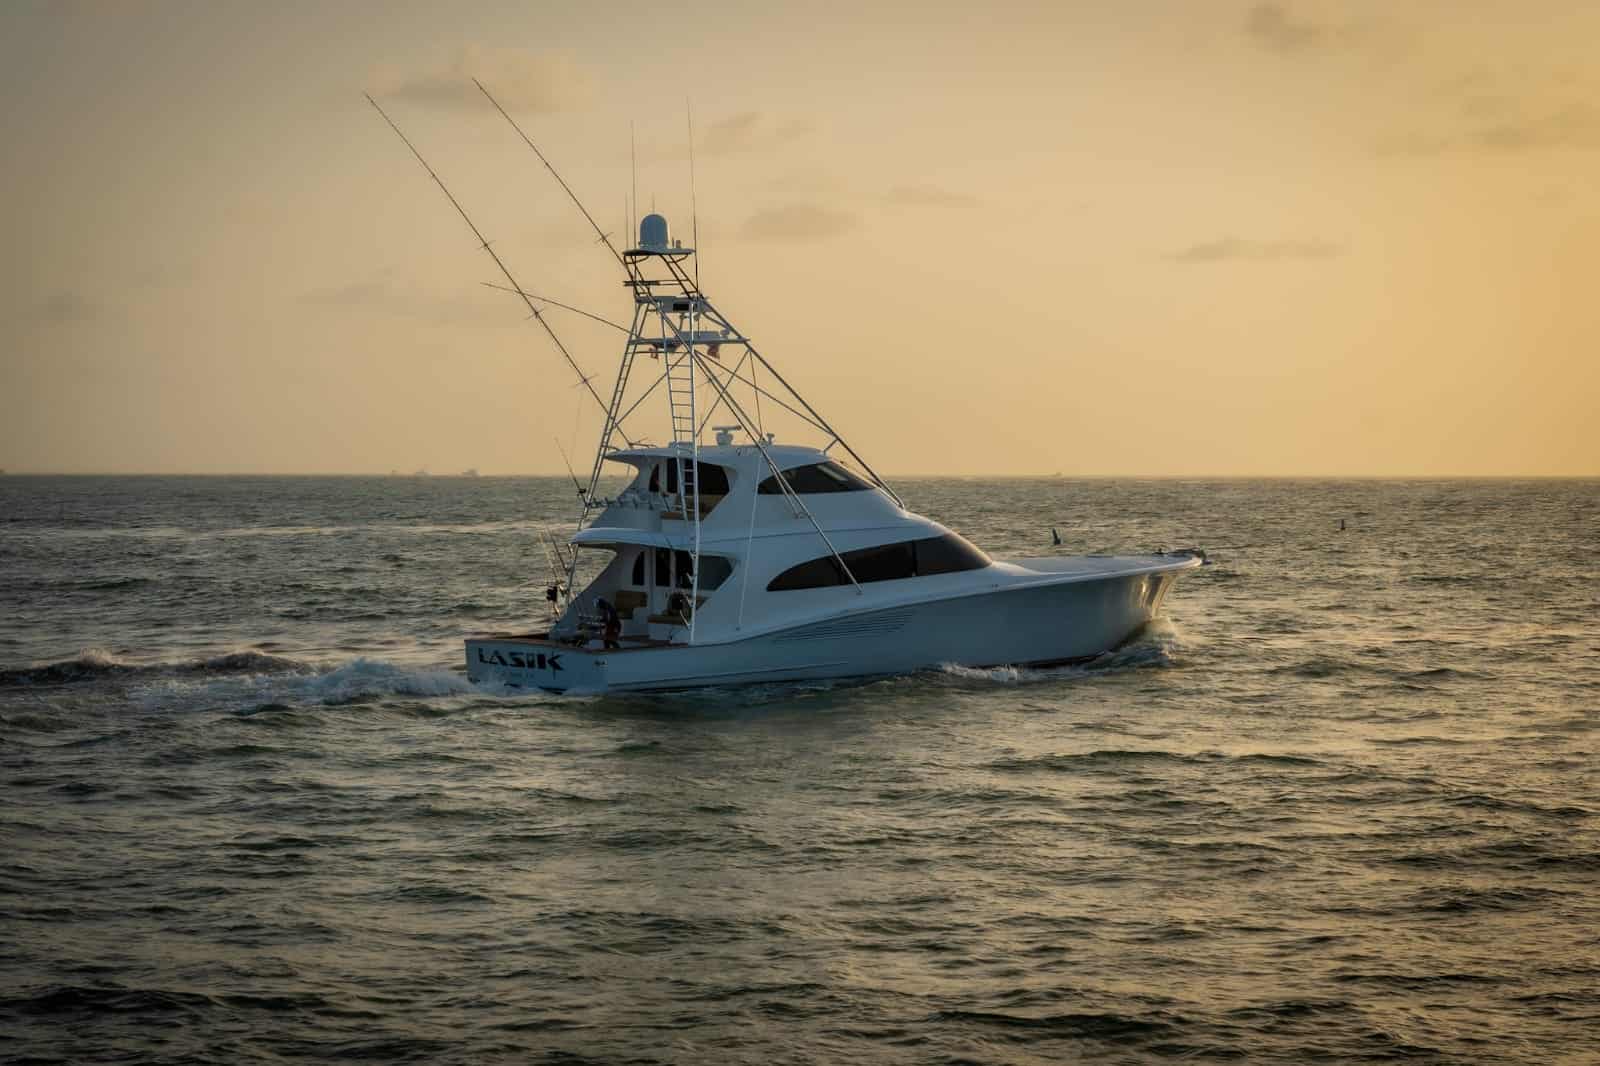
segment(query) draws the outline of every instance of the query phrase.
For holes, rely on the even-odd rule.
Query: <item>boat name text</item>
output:
[[[548,669],[552,671],[562,671],[564,667],[560,665],[561,654],[507,652],[503,653],[498,650],[491,650],[486,654],[483,648],[476,649],[477,659],[480,663],[531,669]]]

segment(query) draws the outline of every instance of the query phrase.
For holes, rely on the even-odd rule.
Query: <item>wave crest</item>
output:
[[[134,663],[119,659],[104,649],[89,647],[70,659],[40,665],[0,670],[0,687],[35,685],[59,685],[88,682],[110,677],[146,677],[166,674],[201,675],[308,673],[315,670],[315,666],[292,659],[251,650],[240,651],[184,662],[162,663]]]

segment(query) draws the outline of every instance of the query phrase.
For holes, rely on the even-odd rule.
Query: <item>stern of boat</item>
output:
[[[604,653],[536,637],[490,636],[469,637],[464,644],[468,679],[476,684],[493,684],[558,692],[598,692],[606,689]]]

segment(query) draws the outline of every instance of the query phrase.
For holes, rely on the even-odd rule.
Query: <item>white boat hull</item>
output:
[[[468,678],[475,682],[584,693],[651,690],[898,674],[949,664],[978,667],[1064,662],[1092,658],[1121,644],[1154,618],[1177,571],[1199,565],[1199,559],[1166,559],[1129,572],[1012,583],[953,597],[839,613],[830,618],[735,640],[612,650],[564,645],[538,637],[480,636],[466,640]]]

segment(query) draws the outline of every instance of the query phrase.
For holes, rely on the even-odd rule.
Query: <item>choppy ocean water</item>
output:
[[[534,530],[571,521],[571,486],[544,479],[0,478],[0,1061],[696,1062],[1405,1061],[1483,1063],[1600,1061],[1600,583],[1600,482],[909,480],[907,500],[997,554],[1046,554],[1053,525],[1075,552],[1207,546],[1215,564],[1180,579],[1160,625],[1102,661],[1068,670],[949,670],[868,682],[590,699],[475,690],[460,673],[461,634],[537,617],[546,567]]]

